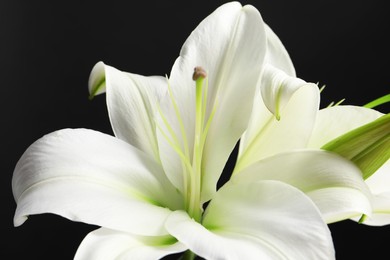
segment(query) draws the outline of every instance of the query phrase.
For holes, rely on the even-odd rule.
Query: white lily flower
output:
[[[302,140],[288,142],[291,147],[283,148],[281,142],[260,144],[254,129],[266,120],[265,129],[275,127],[278,121],[296,132],[313,128],[314,123],[295,115],[302,112],[310,118],[314,117],[319,95],[311,85],[299,80],[289,81],[276,68],[286,61],[286,51],[278,56],[277,51],[284,47],[270,29],[265,26],[258,11],[252,6],[242,6],[238,3],[230,3],[222,6],[203,21],[192,33],[185,43],[168,79],[161,77],[147,77],[123,72],[99,62],[93,69],[89,84],[91,97],[105,92],[109,114],[115,137],[87,129],[66,129],[49,134],[32,144],[23,155],[15,168],[12,186],[17,205],[14,221],[16,226],[23,224],[29,215],[51,212],[73,220],[102,226],[85,237],[76,254],[75,259],[154,259],[185,251],[184,259],[193,259],[195,254],[208,259],[334,259],[334,250],[329,230],[323,218],[338,219],[358,210],[360,214],[369,214],[367,190],[360,178],[360,171],[354,164],[332,153],[318,150],[288,150],[301,145]],[[244,138],[237,168],[238,174],[216,192],[216,185],[229,155],[248,126],[252,107],[259,107],[265,113],[259,118],[254,117]],[[271,89],[258,91],[257,86],[262,74],[262,82],[271,82]],[[270,118],[265,105],[282,119]],[[264,103],[253,103],[253,96],[259,97],[264,95]],[[290,75],[295,73],[291,64],[284,64]],[[274,133],[264,129],[264,137],[272,137]],[[269,158],[256,162],[251,155]],[[203,207],[206,201],[210,201],[204,212]],[[274,156],[268,157],[268,147]],[[346,173],[341,179],[340,172]],[[302,135],[305,142],[309,139]]]
[[[268,46],[273,46],[269,49],[266,57],[264,75],[260,85],[260,90],[256,94],[252,117],[248,129],[241,140],[239,156],[235,172],[245,172],[247,168],[252,169],[264,159],[267,160],[282,153],[303,149],[322,149],[325,144],[354,129],[372,122],[384,115],[372,109],[353,106],[337,106],[319,110],[319,91],[316,85],[296,78],[293,64],[283,45],[274,33],[269,28],[267,32]],[[327,223],[338,221],[351,217],[359,219],[361,215],[372,210],[372,216],[366,219],[364,223],[372,225],[390,224],[390,193],[389,162],[383,163],[388,160],[389,152],[389,119],[383,119],[380,129],[377,124],[372,126],[373,131],[368,133],[354,144],[345,144],[346,150],[350,149],[361,152],[360,157],[355,155],[353,162],[367,170],[363,175],[364,179],[368,178],[366,184],[362,184],[362,174],[355,168],[355,173],[341,170],[332,182],[328,182],[328,186],[323,188],[332,192],[327,193],[328,199],[310,196],[320,209]],[[371,152],[362,151],[362,142],[366,143],[366,148],[376,146]],[[377,102],[385,102],[390,97],[386,96]],[[263,178],[262,174],[257,174],[255,178]],[[339,203],[328,203],[337,199]],[[337,182],[343,183],[343,189]],[[279,54],[273,56],[272,51]],[[363,140],[368,138],[369,142]]]
[[[256,93],[252,116],[247,130],[241,139],[239,153],[235,169],[233,175],[240,181],[257,180],[266,178],[279,179],[296,187],[307,194],[318,207],[327,223],[331,223],[352,217],[371,214],[371,194],[367,186],[363,181],[361,171],[343,158],[320,149],[320,146],[309,146],[319,109],[320,95],[319,90],[316,84],[306,82],[296,77],[292,62],[281,42],[271,30],[267,30],[268,44],[274,46],[267,52],[278,52],[278,56],[270,54],[266,56],[265,66],[259,89]],[[298,161],[284,160],[279,167],[287,166],[292,172],[285,172],[276,167],[265,172],[260,170],[265,164],[278,158],[287,158],[286,153],[289,158],[294,158]],[[318,184],[315,191],[305,187],[303,179],[309,179],[318,177]],[[294,174],[295,164],[297,169],[304,168],[311,173],[304,177]],[[320,128],[318,134],[319,138],[333,130],[332,125],[325,128]],[[317,166],[315,157],[324,162],[329,159],[328,165]],[[332,175],[326,172],[334,167]],[[341,165],[349,165],[348,169]],[[301,180],[298,184],[296,180]]]
[[[385,119],[384,114],[373,109],[363,107],[344,105],[338,105],[320,110],[309,142],[307,147],[318,148],[322,147],[334,139],[360,127],[377,122],[379,118]],[[386,163],[381,162],[365,177],[367,185],[373,195],[372,204],[373,211],[371,216],[364,219],[363,224],[378,226],[390,224],[390,162],[387,156]],[[378,148],[379,141],[388,154],[390,151],[390,126],[387,119],[387,123],[381,126],[375,125],[374,129],[378,133],[368,133],[370,140],[361,140],[357,147],[353,149],[355,152],[367,145],[371,145],[370,139],[374,141],[374,145]],[[375,165],[375,158],[370,157],[371,165]],[[380,156],[373,154],[376,158]],[[327,128],[327,132],[322,130]],[[354,219],[359,221],[359,218]]]

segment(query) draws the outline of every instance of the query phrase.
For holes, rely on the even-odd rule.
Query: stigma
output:
[[[200,78],[204,78],[203,79],[207,77],[207,73],[206,72],[202,67],[198,66],[194,68],[194,72],[192,78],[195,82],[196,81]]]

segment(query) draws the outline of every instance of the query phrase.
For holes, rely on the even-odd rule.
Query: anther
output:
[[[192,77],[194,81],[197,81],[201,76],[201,78],[205,78],[207,77],[207,73],[206,72],[202,67],[198,66],[194,68],[194,70],[193,77]]]

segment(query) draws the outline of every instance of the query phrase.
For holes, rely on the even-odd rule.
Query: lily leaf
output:
[[[383,96],[372,101],[364,105],[364,107],[369,108],[373,108],[386,103],[390,102],[390,94],[386,94],[388,95]]]

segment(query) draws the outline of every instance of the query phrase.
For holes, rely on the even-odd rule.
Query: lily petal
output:
[[[272,65],[272,66],[281,70],[289,76],[296,77],[296,73],[291,59],[286,49],[279,38],[268,25],[265,24],[265,29],[267,40],[267,51],[265,61],[268,64]]]
[[[378,194],[383,193],[390,192],[390,161],[387,161],[386,163],[379,168],[375,174],[366,179],[366,182],[370,189],[373,194]]]
[[[206,123],[213,113],[204,149],[202,171],[206,173],[202,177],[202,201],[208,201],[216,189],[216,183],[229,156],[248,123],[254,93],[261,71],[266,49],[266,38],[262,18],[256,9],[251,6],[241,6],[238,2],[226,4],[220,7],[203,21],[191,34],[184,44],[179,57],[175,62],[171,72],[170,83],[174,100],[176,100],[181,119],[177,120],[177,114],[171,105],[162,105],[162,109],[177,136],[182,137],[183,131],[186,135],[187,144],[181,144],[182,147],[189,146],[190,159],[195,136],[195,83],[191,77],[195,67],[200,66],[207,72],[208,93],[206,103]],[[164,145],[166,138],[160,137],[159,142],[164,168],[170,175],[170,179],[179,190],[183,191],[183,184],[179,157],[173,150],[170,145]],[[180,124],[175,121],[181,121],[185,131],[180,130]],[[167,97],[165,103],[170,104],[172,97]]]
[[[80,245],[75,256],[74,260],[83,260],[92,259],[96,260],[119,259],[159,259],[167,255],[181,252],[186,250],[186,247],[171,236],[161,237],[142,237],[133,235],[129,233],[111,230],[103,227],[88,234],[84,239]]]
[[[17,205],[14,221],[16,226],[21,225],[30,214],[54,213],[73,220],[144,235],[162,235],[166,234],[163,223],[171,211],[182,207],[183,203],[181,198],[164,174],[161,167],[148,156],[125,142],[111,136],[90,130],[82,129],[68,129],[55,132],[45,136],[37,141],[28,148],[17,164],[13,175],[12,186],[14,195]]]
[[[275,181],[261,181],[252,183],[228,184],[218,191],[208,207],[203,220],[203,227],[188,217],[185,213],[179,211],[173,212],[167,223],[167,228],[169,232],[198,255],[207,259],[334,259],[334,251],[331,237],[327,226],[323,221],[318,211],[310,199],[301,192],[290,185]]]
[[[207,229],[199,223],[195,221],[182,211],[175,211],[171,216],[167,222],[167,229],[183,243],[187,245],[190,249],[198,255],[206,259],[227,259],[225,260],[234,259],[271,259],[267,248],[261,248],[255,239],[252,239],[245,234],[231,234],[228,232],[214,232]]]
[[[373,109],[356,106],[350,106],[338,105],[340,106],[331,107],[320,110],[312,135],[311,139],[308,146],[317,148],[321,147],[330,141],[354,129],[369,123],[383,116],[383,114]],[[390,224],[390,187],[390,162],[388,161],[365,181],[373,195],[372,200],[372,215],[367,217],[362,223],[368,225],[378,226]],[[354,218],[354,220],[358,221],[360,217]],[[328,129],[325,131],[322,129]]]
[[[372,201],[373,212],[372,216],[366,218],[362,223],[368,225],[377,226],[381,226],[390,224],[390,160],[381,167],[375,172],[375,174],[366,179],[366,183],[370,189],[373,194],[373,203]]]
[[[162,95],[167,91],[167,81],[164,77],[156,76],[146,77],[135,74],[122,72],[112,67],[106,65],[102,62],[98,62],[91,71],[89,82],[89,87],[91,95],[97,94],[106,91],[106,96],[109,115],[112,127],[114,132],[117,137],[129,143],[154,157],[157,161],[159,160],[156,136],[155,113],[157,104]]]
[[[239,183],[249,183],[260,180],[277,180],[291,185],[299,189],[312,199],[321,212],[323,217],[327,223],[343,220],[354,216],[371,215],[371,206],[370,204],[371,194],[362,177],[360,170],[351,162],[336,154],[320,150],[297,150],[278,154],[259,161],[253,164],[232,178],[230,182]]]
[[[282,152],[294,149],[302,148],[306,147],[313,129],[319,105],[319,91],[317,86],[313,84],[308,84],[302,81],[300,87],[295,91],[282,111],[282,116],[279,121],[275,117],[265,106],[261,97],[260,91],[257,92],[250,122],[247,130],[241,139],[238,159],[235,170],[237,172],[249,165],[263,158]]]
[[[369,123],[382,116],[383,114],[375,110],[357,106],[343,105],[339,105],[337,106],[325,108],[320,110],[317,116],[316,122],[310,139],[307,147],[314,148],[319,148],[337,137],[365,124]]]
[[[283,109],[289,101],[292,95],[299,89],[303,86],[311,86],[319,88],[315,84],[306,82],[298,78],[290,76],[283,71],[269,64],[266,64],[263,74],[260,87],[263,100],[264,104],[273,115],[279,120]]]

